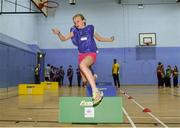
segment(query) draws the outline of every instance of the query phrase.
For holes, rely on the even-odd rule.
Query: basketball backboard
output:
[[[46,16],[48,15],[48,11],[47,7],[42,7],[44,8],[39,7],[39,4],[45,2],[49,0],[31,0],[42,13]]]
[[[155,46],[156,44],[156,33],[139,33],[139,45],[142,46]]]

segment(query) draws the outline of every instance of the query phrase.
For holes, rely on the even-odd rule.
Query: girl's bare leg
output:
[[[91,86],[92,90],[92,94],[93,98],[92,97],[93,101],[93,106],[95,106],[99,104],[102,100],[103,96],[103,92],[101,92],[97,89],[94,76],[93,75],[89,67],[92,65],[93,65],[94,61],[93,63],[93,58],[90,56],[86,56],[88,57],[84,58],[80,64],[80,68],[82,72],[87,79]]]
[[[82,78],[82,84],[83,82],[82,86],[85,87],[86,86],[88,81],[87,80],[83,72],[80,70],[80,71]]]
[[[99,90],[97,90],[95,82],[94,77],[92,74],[91,70],[89,68],[92,64],[93,66],[94,61],[93,63],[93,58],[90,56],[88,56],[82,60],[80,64],[80,68],[82,72],[90,84],[93,92],[97,92]]]

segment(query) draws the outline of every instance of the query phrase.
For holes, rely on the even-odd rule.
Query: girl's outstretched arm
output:
[[[73,37],[73,32],[70,32],[66,35],[62,35],[59,29],[55,28],[53,29],[52,30],[53,34],[58,35],[58,36],[61,41],[65,41],[71,39],[69,38]]]
[[[96,31],[94,34],[95,39],[101,42],[113,42],[114,40],[114,36],[113,36],[109,38],[104,37],[100,36]]]

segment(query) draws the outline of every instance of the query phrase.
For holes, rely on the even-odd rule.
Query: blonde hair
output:
[[[85,20],[86,20],[84,16],[82,14],[78,13],[79,14],[74,15],[72,19],[73,19],[73,22],[75,18],[78,17],[80,17],[83,21],[84,19],[84,23],[86,27],[86,23]]]
[[[76,17],[80,17],[82,20],[86,20],[84,16],[83,15],[79,13],[80,14],[77,14],[73,16],[73,21]]]

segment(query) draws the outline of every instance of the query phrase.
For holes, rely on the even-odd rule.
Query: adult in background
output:
[[[60,85],[62,85],[63,87],[64,83],[64,78],[65,72],[63,66],[60,66],[59,75],[60,75],[59,80]]]
[[[73,70],[72,65],[69,65],[68,69],[67,70],[67,75],[69,82],[69,87],[72,87],[73,74]]]
[[[158,88],[162,87],[163,85],[163,81],[164,77],[163,79],[162,67],[162,63],[160,62],[159,61],[156,69],[158,82]]]
[[[165,79],[165,86],[171,88],[171,76],[172,72],[171,67],[169,64],[166,70]]]
[[[173,86],[178,88],[179,87],[178,84],[178,78],[179,72],[177,66],[175,64],[173,71]]]
[[[82,86],[81,85],[81,75],[79,67],[76,69],[77,80],[78,84],[78,87]]]
[[[114,85],[119,88],[120,88],[119,74],[120,65],[118,64],[116,59],[112,60],[114,61],[112,68],[112,74],[114,82]]]
[[[45,81],[50,81],[50,73],[51,67],[50,69],[50,64],[47,64],[46,68],[45,66]]]

